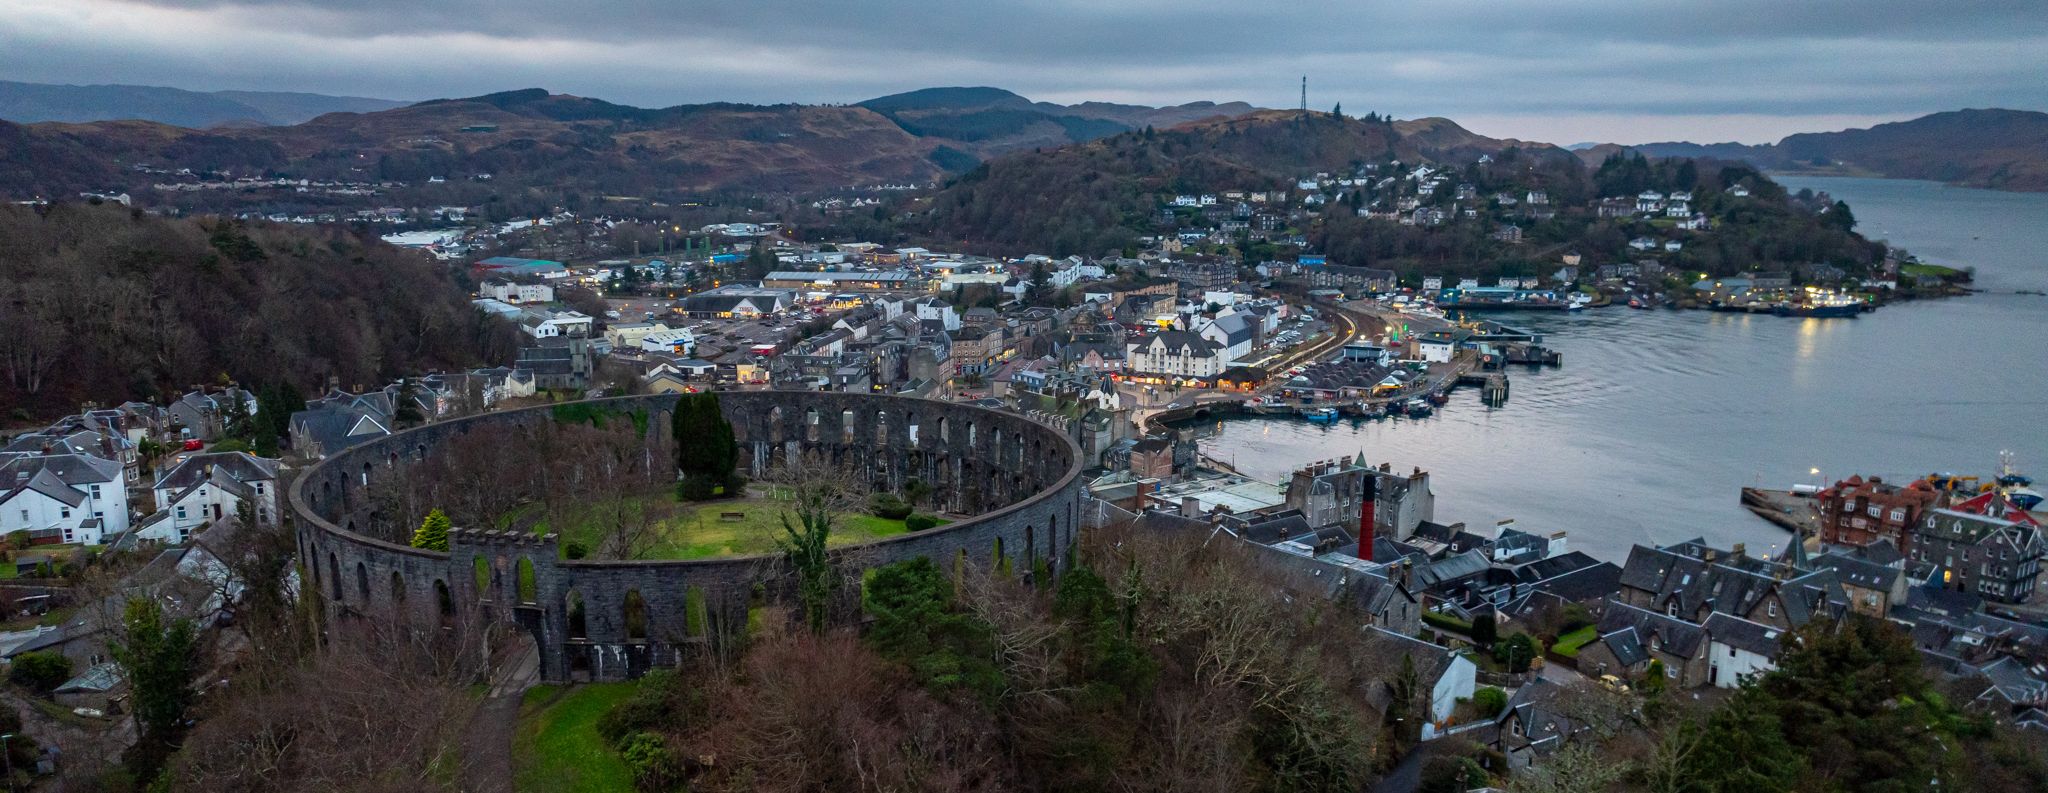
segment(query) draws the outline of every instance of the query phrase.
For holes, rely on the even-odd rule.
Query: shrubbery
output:
[[[1506,706],[1508,699],[1507,695],[1502,689],[1495,687],[1483,687],[1476,690],[1472,699],[1474,706],[1482,716],[1490,718],[1499,714]]]
[[[621,754],[634,779],[636,787],[644,791],[664,791],[672,789],[680,779],[681,768],[676,756],[659,734],[639,732],[627,736],[621,747]]]
[[[933,515],[914,513],[904,518],[906,529],[913,532],[922,531],[938,526],[938,519]]]
[[[71,677],[73,665],[70,659],[55,651],[33,651],[20,654],[13,660],[9,673],[9,680],[38,693],[48,693]]]
[[[893,493],[882,492],[873,494],[869,500],[869,511],[877,517],[893,520],[904,520],[911,516],[913,508],[901,498]]]

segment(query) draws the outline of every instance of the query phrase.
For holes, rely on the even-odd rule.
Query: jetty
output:
[[[1771,490],[1744,486],[1741,490],[1741,504],[1761,518],[1801,537],[1818,536],[1821,523],[1821,516],[1813,500],[1785,490]]]

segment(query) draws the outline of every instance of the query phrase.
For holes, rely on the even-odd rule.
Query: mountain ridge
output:
[[[60,122],[83,123],[99,121],[142,120],[200,129],[231,124],[283,125],[296,124],[328,112],[384,110],[408,104],[393,100],[299,92],[244,91],[194,91],[169,87],[116,84],[79,85],[0,81],[0,119],[21,123]]]
[[[1996,108],[1975,108],[1934,113],[1907,120],[1831,132],[1791,134],[1772,144],[1660,142],[1635,145],[1601,144],[1578,151],[1591,165],[1617,153],[1636,152],[1652,157],[1703,157],[1743,161],[1762,168],[1781,171],[1933,180],[1962,186],[2025,192],[2048,192],[2048,113]]]

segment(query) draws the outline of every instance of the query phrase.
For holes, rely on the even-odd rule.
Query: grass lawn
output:
[[[631,774],[622,759],[595,730],[598,721],[612,706],[632,696],[637,686],[631,683],[605,683],[566,687],[542,685],[526,691],[514,743],[515,785],[521,793],[630,793],[633,789]]]
[[[666,492],[645,496],[630,510],[652,510],[668,512],[654,531],[656,537],[644,559],[695,559],[776,553],[775,539],[784,535],[781,516],[793,509],[789,501],[770,498],[726,500],[680,505]],[[907,533],[903,520],[890,520],[863,513],[840,513],[835,520],[829,545],[838,546],[860,543]],[[590,515],[552,527],[545,520],[533,526],[535,533],[558,532],[562,548],[573,542],[593,550],[600,546],[607,519],[601,510],[593,509]],[[725,518],[726,513],[740,513],[743,517]]]
[[[1575,658],[1581,648],[1598,638],[1594,625],[1588,625],[1558,637],[1556,642],[1551,649],[1559,655],[1568,658]]]
[[[1908,275],[1926,275],[1942,277],[1949,277],[1961,274],[1960,270],[1939,265],[1920,263],[1914,264],[1904,264],[1900,266],[1900,273]]]

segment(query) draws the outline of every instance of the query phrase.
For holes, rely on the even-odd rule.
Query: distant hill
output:
[[[936,141],[975,160],[1021,149],[1079,143],[1149,127],[1164,128],[1198,120],[1241,115],[1258,109],[1243,102],[1224,103],[1200,102],[1164,107],[1092,102],[1069,106],[1031,100],[1004,89],[988,87],[942,87],[917,90],[863,101],[857,104],[888,118],[912,134]]]
[[[973,167],[987,158],[1015,150],[1061,146],[1127,131],[1250,110],[1249,105],[1200,103],[1164,108],[1096,103],[1071,107],[1038,103],[996,88],[931,88],[848,106],[706,104],[644,109],[535,88],[424,102],[369,112],[329,112],[292,125],[197,127],[139,120],[0,124],[0,196],[60,196],[88,190],[144,191],[165,180],[162,170],[352,182],[406,182],[421,201],[477,205],[497,197],[509,203],[497,208],[512,217],[556,206],[581,206],[599,196],[655,196],[725,192],[810,193],[881,184],[926,184]],[[198,209],[276,208],[274,195],[208,191],[177,193],[174,200]],[[298,199],[284,210],[349,204]],[[273,114],[290,102],[268,96]]]
[[[997,157],[933,196],[921,230],[934,238],[992,251],[1096,254],[1120,246],[1148,228],[1160,193],[1287,189],[1302,175],[1321,171],[1346,174],[1359,163],[1398,159],[1407,163],[1430,161],[1465,162],[1514,147],[1534,157],[1581,170],[1570,152],[1547,144],[1497,140],[1476,135],[1445,119],[1386,122],[1288,110],[1265,110],[1239,116],[1198,121],[1151,133],[1127,132],[1089,143]]]
[[[66,85],[0,81],[0,119],[19,123],[142,120],[193,128],[204,128],[225,125],[293,125],[329,112],[370,112],[398,107],[407,103],[379,99],[331,96],[307,93],[235,91],[198,92],[166,87],[123,85]]]
[[[1934,180],[1964,186],[2017,191],[2048,191],[2048,113],[1998,109],[1972,109],[1932,114],[1911,120],[1836,132],[1794,134],[1774,144],[1750,145],[1735,143],[1706,144],[1671,142],[1626,146],[1604,144],[1579,151],[1580,155],[1595,165],[1617,151],[1632,150],[1654,157],[1703,157],[1742,161],[1773,170]]]

